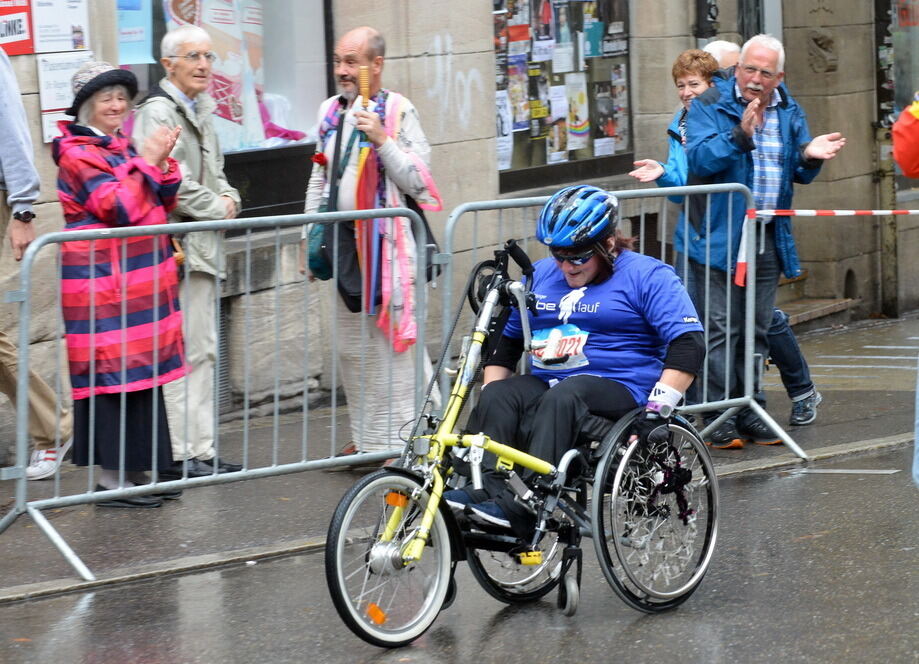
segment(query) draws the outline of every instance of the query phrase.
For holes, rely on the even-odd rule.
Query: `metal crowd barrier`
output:
[[[452,309],[466,294],[454,295],[456,288],[465,284],[465,270],[457,270],[455,266],[461,259],[471,257],[471,264],[489,257],[483,249],[482,238],[488,237],[488,246],[496,247],[510,237],[533,240],[538,209],[549,200],[549,196],[490,200],[465,203],[453,209],[447,220],[443,250],[449,258],[444,277],[442,341],[444,345],[457,342],[451,336],[456,315]],[[716,398],[705,391],[710,368],[708,356],[698,382],[701,387],[701,398],[697,404],[682,406],[681,412],[688,414],[725,411],[702,429],[701,434],[705,436],[743,408],[749,408],[764,422],[774,430],[789,449],[805,461],[809,457],[793,439],[754,398],[755,372],[765,359],[754,355],[754,326],[756,263],[756,251],[762,251],[763,225],[757,220],[757,233],[748,233],[746,251],[748,257],[747,282],[745,289],[745,320],[743,334],[743,395],[735,398]],[[634,201],[642,205],[634,216],[627,211],[622,216],[638,218],[639,228],[631,231],[641,239],[637,251],[649,253],[645,239],[649,229],[644,202],[664,197],[683,196],[684,233],[689,237],[689,195],[706,197],[703,221],[710,228],[711,195],[738,193],[746,199],[746,211],[755,209],[751,191],[741,184],[718,184],[663,188],[650,188],[612,191],[621,202]],[[666,247],[672,232],[667,205],[659,206],[659,227],[656,234],[661,241],[660,259],[675,265],[680,274],[686,274],[688,257],[684,256],[678,261],[667,256]],[[705,302],[710,298],[711,288],[718,287],[706,265],[705,272]],[[725,378],[736,370],[731,357],[726,357]],[[706,347],[709,343],[707,320],[703,317]],[[728,215],[732,212],[732,197],[728,197]],[[446,389],[448,377],[443,377],[442,389]],[[729,281],[722,286],[729,291],[731,285]],[[532,240],[529,245],[542,246]],[[480,214],[486,220],[480,223]],[[729,234],[728,247],[732,241]]]
[[[21,263],[20,289],[7,295],[7,301],[19,302],[18,390],[16,408],[16,461],[13,467],[0,469],[0,480],[15,480],[13,508],[0,519],[0,534],[26,512],[84,580],[95,580],[92,573],[43,514],[43,510],[182,489],[325,468],[383,461],[400,455],[401,447],[345,457],[334,457],[338,444],[338,345],[355,344],[362,349],[359,362],[361,378],[370,367],[387,366],[387,358],[366,358],[368,316],[361,316],[361,339],[343,339],[332,329],[329,334],[331,366],[324,366],[330,378],[330,432],[321,431],[311,420],[308,395],[311,365],[329,362],[320,345],[319,358],[310,343],[311,314],[317,291],[331,303],[332,321],[343,304],[334,285],[336,276],[321,287],[299,276],[289,260],[300,251],[284,251],[284,245],[298,243],[305,223],[340,224],[358,219],[401,217],[410,218],[415,237],[425,237],[423,222],[414,211],[404,208],[383,209],[281,216],[52,233],[40,236],[27,250]],[[124,248],[126,238],[232,230],[246,232],[231,241],[244,243],[242,276],[227,274],[236,281],[242,310],[242,356],[231,359],[242,363],[242,471],[159,482],[154,453],[150,484],[125,487],[124,437],[125,406],[122,400],[119,488],[95,492],[95,466],[88,466],[85,491],[67,493],[62,487],[60,466],[52,481],[29,487],[24,473],[28,463],[28,387],[35,261],[41,249],[67,242],[121,239]],[[270,404],[265,404],[272,416],[271,450],[253,445],[250,439],[250,387],[253,335],[272,335]],[[426,252],[419,248],[415,276],[415,317],[418,335],[413,349],[405,351],[414,355],[413,416],[422,408],[425,357],[426,277]],[[292,363],[302,367],[298,385],[286,385],[287,390],[302,395],[300,438],[296,446],[281,438],[281,370]],[[274,291],[269,320],[252,320],[252,274],[259,269],[274,275],[267,280]],[[283,314],[302,325],[302,349],[293,348],[280,331]],[[300,288],[301,317],[284,310],[281,301],[282,287]],[[214,443],[218,458],[221,454],[220,429],[215,405]],[[60,418],[63,388],[59,369],[54,381]],[[316,439],[329,441],[328,455],[309,442]],[[218,283],[215,306],[218,320],[221,316],[221,290]],[[50,485],[53,496],[29,500],[29,492],[47,493]],[[363,400],[365,380],[360,380],[357,401]],[[221,375],[223,359],[218,355],[215,375]],[[224,233],[218,233],[221,253],[224,249]],[[285,285],[281,280],[284,271],[292,276]],[[123,319],[127,313],[123,297],[120,311]],[[62,358],[59,334],[56,355]],[[95,322],[95,307],[91,305],[91,319]],[[60,311],[60,287],[58,291],[57,311]],[[61,268],[58,258],[58,284]],[[220,402],[215,388],[215,402]]]

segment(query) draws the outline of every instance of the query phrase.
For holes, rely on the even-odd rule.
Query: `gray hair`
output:
[[[705,45],[702,50],[712,55],[720,64],[724,56],[731,53],[738,53],[741,51],[741,47],[736,43],[724,40],[713,40]]]
[[[123,85],[117,84],[104,87],[93,93],[91,97],[81,104],[77,112],[76,124],[84,126],[89,126],[90,121],[94,113],[97,98],[102,95],[118,91],[120,90],[125,96],[127,100],[127,110],[130,111],[133,106],[133,102],[129,90]]]
[[[378,56],[385,57],[385,41],[381,33],[374,29],[372,29],[368,35],[367,46],[368,55],[372,59]]]
[[[754,46],[759,46],[773,51],[778,54],[777,67],[777,73],[784,72],[785,56],[785,51],[781,42],[770,34],[759,34],[749,39],[742,47],[740,59],[742,63],[749,47]]]
[[[185,24],[166,33],[161,42],[161,57],[166,57],[178,55],[178,50],[182,45],[187,43],[206,42],[212,45],[212,40],[209,34],[201,27],[189,24]]]

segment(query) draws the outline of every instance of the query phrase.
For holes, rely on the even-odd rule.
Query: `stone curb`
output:
[[[165,576],[192,573],[214,568],[321,550],[325,547],[325,538],[315,538],[310,540],[189,557],[115,571],[105,578],[92,581],[77,581],[70,579],[61,579],[0,589],[0,604],[48,597]],[[864,452],[882,450],[912,443],[915,435],[910,433],[807,450],[812,461],[820,460]],[[716,466],[716,475],[720,478],[734,477],[744,474],[800,465],[807,463],[793,454],[784,454],[768,459],[760,459]]]

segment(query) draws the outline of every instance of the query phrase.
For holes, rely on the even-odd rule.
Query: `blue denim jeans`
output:
[[[677,256],[677,269],[700,316],[700,320],[708,335],[705,380],[697,379],[688,396],[690,404],[743,396],[745,300],[747,289],[734,285],[731,274],[712,268],[708,269],[708,295],[706,299],[706,266],[690,261],[684,266],[683,256]],[[765,407],[765,399],[760,388],[762,362],[769,352],[768,334],[772,321],[780,268],[771,224],[766,225],[764,252],[757,254],[756,260],[754,330],[754,352],[759,355],[760,365],[754,367],[754,397]],[[739,416],[742,420],[750,415],[743,411]]]
[[[790,399],[807,395],[814,390],[814,385],[811,379],[807,362],[801,351],[796,338],[789,324],[788,314],[777,308],[773,312],[772,322],[768,332],[769,354],[773,363],[779,370],[783,384]]]

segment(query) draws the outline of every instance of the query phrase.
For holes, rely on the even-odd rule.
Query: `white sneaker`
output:
[[[26,470],[26,478],[29,480],[40,480],[53,476],[59,467],[61,462],[69,450],[72,444],[72,437],[62,443],[59,449],[52,448],[45,450],[34,450],[31,455],[29,465]]]

